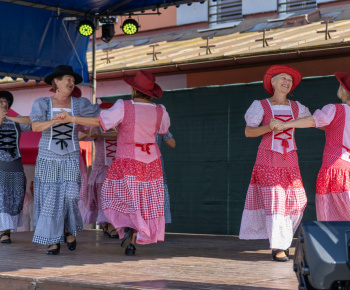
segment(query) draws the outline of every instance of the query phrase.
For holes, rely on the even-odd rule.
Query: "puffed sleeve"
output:
[[[46,98],[39,98],[35,100],[32,106],[32,109],[30,114],[30,118],[32,122],[39,121],[46,121],[47,119],[48,102],[44,99]]]
[[[107,110],[103,110],[98,117],[101,125],[104,131],[110,130],[109,129],[117,126],[123,121],[124,117],[124,101],[120,98],[112,107]]]
[[[251,105],[246,112],[244,118],[245,116],[246,125],[252,127],[258,127],[261,123],[263,119],[264,113],[264,111],[259,100],[255,100]]]
[[[20,124],[19,123],[21,132],[30,132],[32,130],[32,126],[27,124]]]
[[[78,99],[80,112],[79,116],[88,117],[97,117],[99,114],[101,110],[98,104],[92,104],[87,98],[81,97],[79,98]]]
[[[168,133],[170,125],[170,118],[168,113],[164,105],[161,105],[161,106],[163,110],[163,114],[159,130],[157,133],[161,135],[164,135]]]
[[[302,118],[306,117],[311,116],[311,114],[308,108],[300,103],[300,102],[297,101],[298,106],[299,110],[299,114],[298,118]]]
[[[313,117],[315,121],[316,127],[323,127],[328,125],[333,121],[336,111],[336,106],[333,104],[329,104],[325,106],[320,110],[321,109],[319,109],[314,112]]]
[[[162,135],[163,137],[163,142],[167,141],[168,139],[173,138],[173,136],[168,130],[168,133],[164,135]]]

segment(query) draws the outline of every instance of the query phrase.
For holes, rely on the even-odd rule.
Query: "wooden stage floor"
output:
[[[292,269],[293,262],[275,262],[271,260],[271,253],[269,249],[267,240],[249,241],[240,240],[235,236],[193,235],[181,234],[167,234],[165,242],[145,246],[137,245],[136,256],[125,256],[119,240],[109,238],[103,235],[101,230],[85,230],[78,235],[76,251],[69,251],[65,244],[61,244],[61,253],[57,256],[46,256],[46,247],[36,245],[31,243],[33,232],[15,233],[11,235],[12,244],[0,244],[0,289],[38,289],[42,290],[99,289],[239,289],[247,290],[260,289],[298,289],[298,282],[295,274]],[[295,248],[291,248],[292,255]]]

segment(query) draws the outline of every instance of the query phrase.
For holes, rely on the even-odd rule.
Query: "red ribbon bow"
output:
[[[147,152],[147,154],[151,154],[149,146],[155,144],[153,143],[148,143],[144,144],[136,144],[136,147],[141,147],[141,149],[143,152]]]

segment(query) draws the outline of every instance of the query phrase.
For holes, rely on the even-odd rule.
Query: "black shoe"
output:
[[[3,233],[0,235],[0,239],[5,236],[9,237],[7,238],[9,239],[1,240],[1,243],[7,244],[11,244],[12,242],[10,238],[10,233],[5,233],[7,232]]]
[[[126,226],[125,231],[124,237],[121,243],[121,247],[126,247],[131,244],[131,242],[134,232],[137,232],[134,229],[127,227]]]
[[[284,251],[286,256],[289,258],[289,248]]]
[[[276,250],[272,250],[272,256],[273,260],[280,262],[285,262],[289,261],[289,260],[288,256],[282,257],[277,257],[277,253],[278,254],[282,252],[285,252],[285,250],[278,249]]]
[[[131,256],[135,255],[136,248],[135,248],[134,244],[131,244],[131,243],[126,247],[125,251],[125,255]]]
[[[103,229],[103,233],[105,236],[109,236],[108,229],[108,224],[106,224],[104,225],[102,231]]]
[[[118,233],[116,229],[111,230],[109,233],[108,231],[104,233],[110,238],[114,238],[115,239],[119,238],[119,237]],[[114,232],[115,232],[115,234],[111,234]]]
[[[77,242],[76,241],[76,237],[73,242],[67,242],[67,244],[68,249],[72,251],[76,249]],[[73,236],[69,233],[66,233],[66,237],[65,240],[67,241],[67,239],[66,239],[68,236]]]
[[[56,244],[57,248],[56,249],[52,249],[47,251],[47,255],[58,255],[60,251],[60,243]]]

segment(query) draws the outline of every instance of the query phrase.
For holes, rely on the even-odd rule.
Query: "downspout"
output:
[[[92,104],[95,104],[96,102],[96,30],[95,28],[92,38]],[[98,24],[96,17],[94,20],[95,23],[94,24],[96,28]]]

